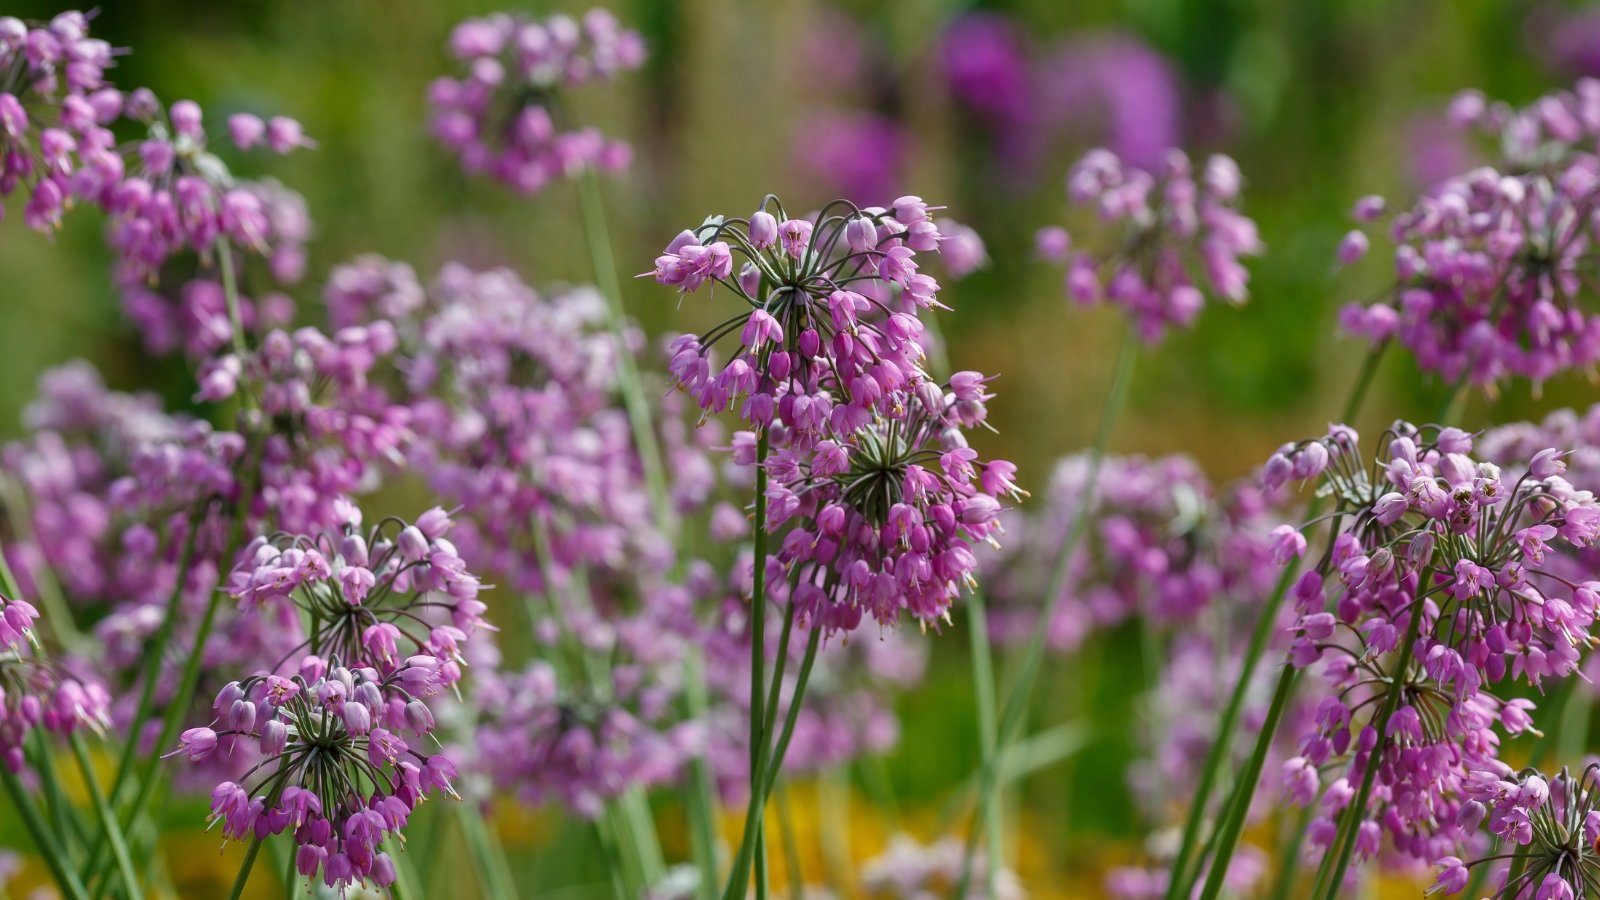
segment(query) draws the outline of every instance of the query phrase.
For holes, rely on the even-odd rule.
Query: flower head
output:
[[[578,20],[561,14],[538,20],[519,14],[501,13],[460,23],[451,37],[449,52],[466,71],[460,78],[440,77],[428,89],[435,136],[458,155],[467,172],[487,174],[521,193],[533,194],[550,182],[589,170],[618,171],[629,163],[632,149],[623,141],[608,139],[596,127],[575,128],[566,121],[565,93],[587,82],[608,80],[643,63],[644,47],[638,32],[623,28],[607,10],[595,7]]]
[[[1235,162],[1224,156],[1211,156],[1198,178],[1183,152],[1171,149],[1159,169],[1149,172],[1126,164],[1110,151],[1095,149],[1074,166],[1068,178],[1068,196],[1074,204],[1094,204],[1102,223],[1115,233],[1115,242],[1104,250],[1083,249],[1066,254],[1068,295],[1082,303],[1108,302],[1128,311],[1147,341],[1158,340],[1169,326],[1191,326],[1203,303],[1205,291],[1236,305],[1247,300],[1248,273],[1239,258],[1260,253],[1262,248],[1254,222],[1235,209],[1243,182]]]

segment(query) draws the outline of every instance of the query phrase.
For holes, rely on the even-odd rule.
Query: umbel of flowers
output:
[[[939,306],[937,281],[919,269],[918,254],[937,251],[942,237],[925,201],[908,195],[880,208],[834,200],[812,216],[794,217],[770,194],[749,218],[714,217],[670,242],[650,275],[685,294],[722,289],[737,311],[702,335],[684,335],[671,342],[670,374],[707,414],[734,410],[752,430],[734,435],[734,462],[754,468],[755,549],[752,592],[750,749],[751,805],[726,897],[742,896],[759,852],[763,804],[785,759],[821,634],[856,629],[866,616],[892,628],[905,614],[924,624],[941,620],[977,567],[969,544],[996,536],[1002,495],[1019,495],[1009,462],[982,462],[963,435],[986,419],[987,378],[967,371],[940,383],[925,373],[922,313]],[[769,581],[787,581],[784,623],[768,697],[765,618]],[[791,622],[812,630],[781,732],[777,724]],[[718,343],[732,344],[725,363],[713,356]]]
[[[1591,369],[1600,358],[1600,313],[1596,312],[1593,279],[1588,276],[1599,224],[1593,212],[1600,199],[1600,158],[1593,149],[1600,132],[1600,81],[1585,79],[1572,91],[1547,96],[1523,111],[1488,102],[1477,92],[1466,92],[1452,105],[1451,116],[1458,124],[1498,135],[1504,159],[1445,180],[1409,206],[1394,207],[1377,195],[1361,199],[1353,213],[1363,223],[1387,222],[1393,249],[1394,286],[1375,303],[1349,305],[1340,315],[1345,330],[1378,343],[1393,337],[1413,352],[1422,368],[1488,388],[1514,376],[1542,382],[1564,371]],[[1367,249],[1369,238],[1357,229],[1340,245],[1340,262],[1351,263]]]
[[[0,764],[13,774],[21,772],[25,764],[25,745],[32,730],[40,728],[63,737],[85,727],[98,731],[110,725],[110,696],[99,682],[77,675],[69,669],[35,654],[33,648],[38,642],[34,632],[39,612],[24,600],[0,597]]]
[[[1532,728],[1531,701],[1502,699],[1495,691],[1517,679],[1537,687],[1573,675],[1590,640],[1600,582],[1575,583],[1548,570],[1562,545],[1588,546],[1600,533],[1600,506],[1564,480],[1562,452],[1542,449],[1523,472],[1510,473],[1472,456],[1473,438],[1462,430],[1397,422],[1380,437],[1378,454],[1366,458],[1354,430],[1336,425],[1322,438],[1284,446],[1263,469],[1268,484],[1309,479],[1334,501],[1335,534],[1317,566],[1302,576],[1290,592],[1298,614],[1288,663],[1317,670],[1334,692],[1318,709],[1314,723],[1300,738],[1301,755],[1283,764],[1284,788],[1301,804],[1322,797],[1306,837],[1324,861],[1317,878],[1331,897],[1352,859],[1375,857],[1385,833],[1396,852],[1428,863],[1447,854],[1463,837],[1459,822],[1473,772],[1497,765],[1501,733],[1514,735]],[[1274,537],[1281,560],[1307,551],[1301,531],[1285,525]]]
[[[1067,264],[1066,291],[1072,299],[1085,304],[1104,302],[1124,309],[1135,322],[1142,338],[1150,343],[1160,339],[1168,327],[1190,327],[1204,303],[1206,286],[1214,296],[1236,305],[1246,301],[1249,275],[1239,257],[1259,254],[1263,248],[1254,222],[1235,208],[1244,182],[1237,165],[1229,156],[1213,155],[1197,179],[1188,156],[1178,149],[1169,150],[1160,168],[1149,172],[1126,163],[1104,149],[1088,152],[1070,171],[1067,195],[1074,205],[1092,205],[1109,240],[1106,245],[1074,248],[1069,233],[1061,227],[1044,228],[1036,237],[1036,250],[1042,258]]]
[[[607,10],[595,8],[578,20],[561,14],[537,21],[520,14],[501,13],[461,23],[452,35],[449,52],[466,70],[460,78],[439,78],[429,89],[434,131],[441,141],[460,155],[463,168],[472,173],[484,173],[525,194],[534,194],[549,182],[591,169],[610,172],[625,168],[632,157],[628,143],[605,137],[596,127],[573,129],[565,120],[565,94],[575,87],[640,67],[645,56],[639,33],[622,27]]]
[[[246,607],[267,607],[269,622],[306,638],[271,672],[228,683],[216,698],[213,723],[185,731],[175,753],[198,763],[223,746],[231,752],[252,745],[261,757],[243,778],[226,780],[213,790],[212,813],[228,839],[258,841],[269,835],[291,832],[298,847],[294,863],[300,874],[343,888],[369,880],[383,888],[396,880],[393,861],[378,849],[388,834],[399,832],[418,803],[435,790],[452,794],[456,765],[445,753],[427,755],[414,748],[433,731],[435,719],[427,700],[460,680],[464,643],[484,625],[478,584],[444,535],[452,523],[443,509],[428,510],[412,524],[387,519],[363,535],[359,513],[346,503],[348,519],[338,534],[257,538],[229,580],[227,590]]]

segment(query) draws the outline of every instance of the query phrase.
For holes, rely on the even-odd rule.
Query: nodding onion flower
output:
[[[239,778],[218,784],[212,793],[211,820],[228,840],[250,840],[290,832],[297,846],[294,863],[300,875],[313,879],[320,871],[324,885],[342,888],[369,880],[382,889],[395,881],[394,861],[380,848],[388,836],[398,837],[416,806],[436,791],[454,797],[455,764],[444,754],[424,755],[405,739],[429,736],[436,723],[423,697],[436,690],[440,661],[427,655],[411,657],[385,674],[372,667],[342,665],[337,657],[305,656],[294,676],[258,675],[225,685],[215,700],[213,725],[188,729],[181,735],[178,749],[171,753],[199,763],[217,752],[258,751],[260,759]]]
[[[358,531],[359,513],[336,535],[258,537],[230,578],[227,590],[246,607],[266,606],[277,613],[282,627],[298,630],[311,623],[296,651],[341,658],[388,673],[397,670],[407,659],[423,653],[439,661],[436,677],[440,684],[451,684],[460,678],[461,646],[483,622],[484,603],[477,597],[481,585],[444,535],[452,523],[448,513],[438,506],[420,515],[413,525],[390,516],[364,536]]]
[[[1538,452],[1514,481],[1496,465],[1472,458],[1473,437],[1460,429],[1395,423],[1383,434],[1376,458],[1363,459],[1355,431],[1336,424],[1324,438],[1285,446],[1266,464],[1265,480],[1278,485],[1291,478],[1319,480],[1318,490],[1335,498],[1335,534],[1321,560],[1291,590],[1298,615],[1288,661],[1301,669],[1318,665],[1332,690],[1301,740],[1301,754],[1283,767],[1293,795],[1308,803],[1323,783],[1322,816],[1311,823],[1311,845],[1325,848],[1335,836],[1336,820],[1363,781],[1376,787],[1355,833],[1358,855],[1370,858],[1386,830],[1399,851],[1432,863],[1459,838],[1454,822],[1470,772],[1498,764],[1499,735],[1532,731],[1531,700],[1501,700],[1491,690],[1519,677],[1534,685],[1572,675],[1595,638],[1590,635],[1600,595],[1600,582],[1575,583],[1547,567],[1556,537],[1581,548],[1600,535],[1600,513],[1591,494],[1575,490],[1562,477],[1564,455],[1552,448]],[[1287,525],[1274,535],[1280,560],[1306,553],[1307,541]]]
[[[861,208],[845,200],[832,201],[812,218],[791,218],[776,197],[769,196],[749,219],[714,217],[698,228],[682,232],[655,262],[654,279],[688,294],[719,283],[741,300],[740,311],[702,335],[682,335],[671,343],[670,374],[708,412],[722,412],[741,400],[739,415],[754,427],[783,423],[802,441],[816,440],[825,426],[845,435],[867,425],[877,413],[891,414],[924,380],[921,311],[940,306],[937,281],[918,270],[917,254],[937,251],[942,237],[926,203],[914,196],[900,197],[890,206]],[[737,334],[737,346],[726,363],[716,368],[710,355],[713,345]],[[734,254],[745,259],[735,273]]]
[[[100,683],[82,677],[55,661],[27,654],[39,644],[33,629],[39,613],[27,601],[0,597],[0,764],[13,773],[21,772],[25,763],[24,746],[32,730],[41,727],[54,734],[69,735],[81,726],[99,732],[110,725],[110,696]]]
[[[962,586],[975,586],[976,559],[969,545],[979,541],[993,542],[1000,533],[1001,498],[1026,496],[1014,483],[1015,466],[1003,460],[984,462],[967,445],[963,429],[983,422],[986,380],[976,373],[962,371],[943,387],[927,381],[909,397],[900,417],[877,417],[846,440],[825,439],[803,449],[786,446],[780,434],[779,449],[767,464],[771,480],[766,527],[774,532],[787,527],[777,557],[797,581],[793,596],[801,621],[833,632],[854,630],[865,614],[890,627],[906,614],[925,626],[946,617]],[[746,459],[753,435],[745,434],[740,439]]]
[[[1544,900],[1576,900],[1600,896],[1600,780],[1600,764],[1590,764],[1576,778],[1565,766],[1551,778],[1533,767],[1514,772],[1502,764],[1473,773],[1465,788],[1471,799],[1462,807],[1461,825],[1469,834],[1481,826],[1504,842],[1502,852],[1466,862],[1454,855],[1438,858],[1439,876],[1425,892],[1428,896],[1460,893],[1470,881],[1470,869],[1499,862],[1499,871],[1489,882],[1500,887],[1488,897],[1499,900],[1531,896]],[[1511,859],[1521,857],[1519,873],[1512,877]]]

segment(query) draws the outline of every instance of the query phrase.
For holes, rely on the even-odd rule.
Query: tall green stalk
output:
[[[264,840],[259,836],[255,836],[249,845],[227,900],[240,900],[247,884]]]
[[[180,554],[175,582],[164,612],[162,622],[145,650],[141,690],[134,716],[129,720],[133,725],[129,738],[123,746],[108,797],[114,806],[125,786],[138,750],[140,728],[148,721],[154,702],[162,662],[180,616],[185,576],[190,569],[205,510],[210,506],[209,502],[201,505],[189,519],[189,530]],[[92,866],[101,854],[99,843],[105,839],[103,832],[97,839],[96,846],[90,857]]]
[[[129,900],[142,900],[141,882],[132,862],[124,835],[95,773],[81,734],[75,731],[70,738],[70,745],[88,791],[95,812],[101,824],[102,832],[110,844],[113,856],[122,881],[124,891]]]
[[[1345,821],[1331,849],[1337,850],[1336,861],[1328,874],[1326,898],[1336,900],[1358,838],[1360,823],[1365,813],[1382,759],[1382,744],[1390,720],[1398,708],[1404,689],[1407,669],[1410,665],[1424,612],[1420,595],[1411,611],[1411,619],[1390,679],[1389,692],[1378,718],[1371,724],[1379,740],[1368,757],[1359,793],[1345,812]],[[1425,572],[1419,582],[1425,590],[1430,573]],[[1212,879],[1220,885],[1220,878],[1214,868]],[[1208,883],[1207,897],[1215,896]]]
[[[80,879],[68,861],[65,853],[17,777],[6,766],[0,766],[0,783],[4,788],[10,801],[59,887],[69,900],[88,900],[88,895]]]
[[[755,464],[754,537],[750,637],[751,655],[751,681],[749,741],[749,779],[750,797],[745,826],[746,839],[734,864],[724,897],[742,897],[748,884],[752,865],[760,866],[760,861],[750,859],[761,855],[759,846],[763,830],[758,799],[765,754],[763,737],[766,722],[765,695],[766,562],[768,542],[767,523],[767,473],[765,465],[770,449],[770,436],[765,428],[758,431]],[[780,655],[787,649],[780,647]]]
[[[494,897],[514,897],[518,895],[507,857],[478,811],[470,808],[465,803],[457,802],[455,806],[463,837],[476,862],[482,882],[481,887],[487,895]]]
[[[1110,436],[1125,404],[1139,345],[1137,329],[1129,325],[1119,345],[1107,398],[1102,410],[1094,442],[1089,451],[1088,470],[1082,498],[1056,559],[1040,613],[1039,626],[1035,628],[1025,649],[1017,677],[1006,696],[996,735],[996,751],[982,768],[979,783],[980,799],[998,790],[1000,777],[999,759],[1004,758],[1023,723],[1046,649],[1048,628],[1062,602],[1073,556],[1086,530],[1095,501],[1099,475]],[[970,884],[974,859],[979,841],[979,823],[975,821],[969,832],[954,896],[964,896]],[[991,847],[990,868],[1000,865]]]
[[[608,326],[618,344],[618,371],[620,388],[658,529],[670,539],[677,530],[666,485],[664,461],[655,430],[650,404],[635,360],[627,345],[626,318],[599,178],[592,169],[586,169],[577,179],[584,230],[596,284],[606,302]],[[695,864],[700,876],[698,893],[703,900],[714,898],[716,877],[714,820],[716,800],[708,761],[702,753],[693,759],[686,794]],[[703,719],[709,705],[703,661],[698,645],[689,646],[684,663],[686,711],[691,719]],[[659,845],[645,851],[660,857]]]
[[[969,632],[978,723],[981,767],[996,766],[996,720],[993,665],[987,625],[985,603],[981,590],[974,590],[969,597]],[[1004,857],[999,790],[985,791],[980,798],[980,813],[986,832],[990,856],[996,863]],[[997,896],[999,864],[991,864],[985,868],[985,896]]]
[[[211,632],[224,595],[222,584],[214,585],[197,628],[192,647],[187,655],[176,692],[169,702],[155,746],[150,754],[138,768],[132,782],[136,793],[120,820],[125,833],[144,814],[153,795],[162,758],[162,750],[173,743],[183,723],[198,684],[205,646]],[[257,443],[251,440],[252,449],[246,452],[239,497],[235,505],[227,542],[219,559],[219,567],[230,566],[234,556],[243,545],[248,511],[256,490],[259,463],[250,457]],[[91,882],[100,873],[100,865],[92,857],[85,869]],[[136,732],[129,739],[137,742]]]
[[[1275,625],[1278,611],[1298,572],[1298,560],[1291,560],[1278,580],[1273,592],[1260,612],[1238,675],[1201,771],[1165,896],[1169,900],[1190,896],[1204,859],[1196,857],[1205,813],[1223,766],[1232,749],[1233,739],[1255,671],[1265,651]],[[1364,402],[1388,343],[1384,342],[1374,347],[1368,352],[1341,415],[1341,421],[1347,423],[1356,416]],[[1308,509],[1308,518],[1315,518],[1323,502],[1321,498],[1314,498]],[[1235,791],[1245,782],[1236,782]]]

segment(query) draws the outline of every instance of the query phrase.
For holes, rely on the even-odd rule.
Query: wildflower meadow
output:
[[[0,761],[0,898],[415,898],[1332,900],[1339,898],[1600,899],[1600,626],[1600,8],[1556,3],[1287,4],[1240,2],[747,3],[625,0],[604,7],[402,2],[208,4],[123,0],[98,9],[0,8]]]

